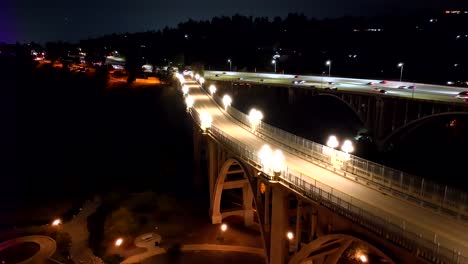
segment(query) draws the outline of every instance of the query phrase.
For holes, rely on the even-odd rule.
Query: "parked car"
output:
[[[379,84],[385,84],[389,83],[385,80],[383,80],[379,82],[381,83]]]
[[[293,83],[291,84],[297,84],[295,85],[299,84],[303,84],[306,82],[303,80],[295,80],[291,82]]]
[[[454,97],[465,100],[466,102],[468,99],[468,91],[463,91],[459,93]]]

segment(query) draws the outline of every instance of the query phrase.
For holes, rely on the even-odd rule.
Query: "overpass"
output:
[[[235,72],[206,71],[205,78],[216,82],[218,86],[230,89],[241,89],[248,85],[267,87],[279,86],[288,89],[288,97],[290,104],[294,103],[295,98],[309,95],[333,97],[348,107],[373,135],[379,145],[383,148],[391,144],[393,140],[398,139],[398,134],[403,130],[428,120],[429,117],[434,118],[445,115],[468,113],[468,103],[455,96],[462,91],[468,91],[468,88],[407,82],[389,81],[370,79],[362,79],[316,76],[305,76],[278,74]],[[294,81],[303,81],[294,85]],[[385,94],[378,92],[384,90]],[[409,90],[408,87],[415,87]],[[241,84],[235,86],[231,84]]]
[[[199,167],[202,153],[207,155],[210,192],[210,213],[213,223],[219,223],[232,214],[242,216],[246,225],[259,224],[263,240],[267,263],[300,263],[304,261],[321,261],[325,263],[336,263],[343,252],[358,240],[375,256],[400,263],[468,263],[468,240],[466,236],[468,213],[466,194],[446,186],[441,186],[353,156],[298,137],[262,122],[252,124],[246,115],[229,106],[223,106],[222,99],[215,94],[211,95],[196,81],[178,76],[193,102],[188,105],[188,110],[197,125],[194,131],[194,149],[195,165]],[[242,207],[237,210],[223,211],[220,204],[223,190],[242,189]],[[269,162],[259,156],[259,150],[266,144],[284,153],[283,161]],[[287,230],[295,230],[288,251],[286,234]],[[388,254],[371,247],[369,243],[380,245]],[[322,239],[321,243],[314,242],[318,237]],[[290,204],[291,199],[295,201],[295,206]],[[207,116],[213,118],[208,123]]]

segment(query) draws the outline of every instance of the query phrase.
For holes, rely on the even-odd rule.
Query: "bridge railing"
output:
[[[350,159],[342,166],[337,169],[354,175],[356,179],[364,181],[373,187],[390,194],[447,215],[466,221],[468,221],[468,196],[465,192],[419,177],[405,173],[395,169],[363,159],[353,155],[349,155]],[[332,158],[327,152],[327,147],[307,139],[300,137],[261,121],[256,126],[255,131],[260,133],[277,142],[283,145],[293,146],[292,151],[308,159],[322,162],[328,165],[332,165]],[[251,124],[247,115],[232,107],[227,107],[226,111],[245,126],[250,128]],[[211,97],[223,108],[222,100],[219,96],[215,95]]]
[[[429,234],[418,227],[410,224],[406,225],[401,225],[404,221],[395,217],[389,218],[384,218],[377,215],[388,215],[377,208],[373,208],[372,211],[381,213],[375,214],[370,213],[363,208],[369,207],[369,205],[329,186],[315,180],[296,171],[286,168],[279,177],[272,176],[267,173],[265,176],[270,180],[276,180],[307,197],[319,202],[324,206],[337,213],[364,227],[368,230],[404,248],[420,257],[435,263],[458,263],[463,264],[468,263],[468,258],[462,255],[458,251],[449,249],[432,239],[435,234]],[[261,169],[261,161],[253,148],[240,142],[221,130],[215,126],[212,126],[205,132],[210,134],[217,140],[249,164],[257,168]],[[199,114],[194,107],[189,111],[196,123],[201,124]]]

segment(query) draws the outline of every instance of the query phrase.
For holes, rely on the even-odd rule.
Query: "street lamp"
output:
[[[253,131],[256,127],[260,122],[263,118],[263,116],[262,112],[254,108],[252,108],[249,113],[249,114],[248,118],[251,123]]]
[[[276,176],[280,176],[278,175],[283,171],[285,162],[285,159],[283,154],[280,149],[279,151],[278,149],[274,151],[272,159],[272,164],[271,164],[273,172]]]
[[[52,222],[52,226],[57,226],[61,224],[61,220],[60,219],[56,219]]]
[[[224,95],[222,100],[223,102],[223,104],[226,111],[227,109],[227,107],[231,105],[232,101],[232,98],[228,95]]]
[[[123,239],[122,238],[118,238],[117,240],[116,238],[115,245],[116,247],[120,247],[122,245],[123,241]]]
[[[270,166],[272,153],[273,153],[270,147],[271,146],[264,144],[266,145],[263,145],[258,154],[259,158],[260,158],[260,162],[262,166],[262,170],[267,173]]]
[[[331,148],[335,148],[339,146],[339,143],[336,137],[337,136],[331,135],[331,137],[330,135],[326,144],[327,146]]]
[[[217,90],[215,84],[214,86],[213,84],[209,86],[209,91],[212,96],[213,96],[213,95],[216,91]]]
[[[229,70],[232,71],[232,63],[231,59],[228,59],[227,62],[228,62],[230,66],[229,65]]]
[[[273,58],[272,63],[274,66],[274,71],[276,74],[276,60],[274,59]]]
[[[209,128],[210,128],[213,120],[211,116],[208,112],[205,111],[200,114],[201,128],[204,132]]]
[[[188,94],[189,90],[188,86],[184,85],[182,88],[183,95],[186,96]]]
[[[359,260],[364,263],[367,263],[368,261],[367,256],[363,254],[362,253],[359,257]]]
[[[289,231],[288,230],[287,235],[288,240],[292,241],[291,240],[295,237],[294,236],[293,232]]]
[[[402,76],[404,67],[404,63],[403,62],[399,62],[397,66],[401,68],[400,75],[400,83],[402,80]]]
[[[327,67],[328,65],[329,71],[329,79],[331,75],[331,63],[332,65],[331,60],[327,60],[326,63]]]
[[[347,154],[354,151],[354,148],[351,141],[349,140],[345,140],[341,148],[346,154]]]
[[[221,231],[224,232],[227,230],[227,224],[223,223],[220,227]]]
[[[193,97],[189,95],[189,96],[186,97],[185,101],[187,108],[187,112],[192,106],[193,108],[194,102],[194,101]]]
[[[196,81],[199,81],[200,77],[201,76],[197,73],[196,72],[195,77]]]
[[[202,86],[205,81],[204,77],[200,77],[199,80],[199,82]]]

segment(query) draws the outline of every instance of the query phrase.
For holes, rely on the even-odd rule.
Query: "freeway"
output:
[[[204,77],[211,80],[230,81],[236,81],[249,82],[259,84],[267,84],[292,86],[306,88],[315,87],[313,88],[324,89],[334,87],[341,91],[357,92],[362,93],[379,93],[372,88],[382,89],[386,91],[385,96],[393,96],[418,99],[437,101],[452,103],[459,103],[466,104],[463,100],[454,96],[463,91],[468,91],[468,88],[407,82],[391,81],[385,81],[385,83],[379,83],[384,80],[368,79],[360,79],[320,76],[293,75],[281,74],[238,72],[206,71]],[[296,80],[301,80],[305,83],[297,84],[291,84]],[[414,89],[407,88],[414,85]],[[403,86],[406,88],[398,88]],[[330,81],[334,84],[329,84]]]
[[[316,165],[295,154],[290,153],[274,141],[266,141],[247,130],[231,117],[211,99],[205,91],[200,88],[199,84],[188,79],[185,84],[189,89],[189,94],[195,99],[194,109],[199,113],[206,111],[213,117],[212,126],[223,131],[252,151],[257,153],[265,143],[276,149],[281,149],[284,154],[287,167],[303,174],[303,179],[313,185],[316,181],[331,187],[335,190],[348,195],[345,199],[351,198],[351,202],[364,210],[372,213],[419,235],[423,239],[440,243],[440,247],[446,247],[452,252],[459,252],[464,256],[468,256],[468,239],[465,235],[468,231],[468,223],[461,221],[457,221],[449,217],[397,198],[392,196],[385,195],[378,191],[357,183],[347,178]]]

